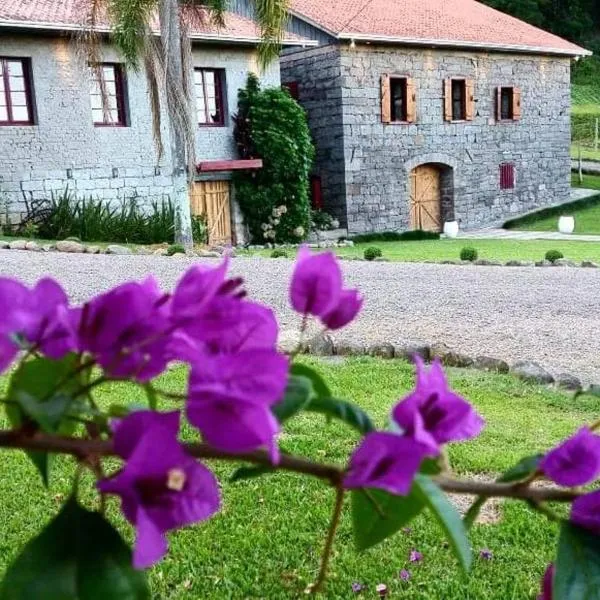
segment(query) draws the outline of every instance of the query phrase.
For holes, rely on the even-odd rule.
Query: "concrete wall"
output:
[[[144,201],[160,200],[171,192],[168,133],[164,126],[163,137],[166,155],[158,162],[152,136],[151,115],[144,73],[126,69],[129,127],[94,127],[92,121],[86,61],[76,53],[75,44],[66,37],[3,35],[0,39],[0,56],[31,57],[35,99],[36,123],[32,126],[0,126],[0,194],[1,212],[5,215],[7,203],[14,222],[26,211],[25,200],[45,199],[68,188],[76,195],[114,200],[138,196]],[[245,83],[248,72],[257,70],[255,49],[248,47],[220,48],[210,44],[194,48],[194,66],[226,68],[228,108],[225,127],[199,127],[197,131],[197,159],[202,160],[235,158],[231,116],[237,109],[237,89]],[[274,64],[263,76],[264,85],[279,85],[278,65]],[[113,48],[106,47],[103,54],[106,61],[121,61]]]
[[[356,49],[332,47],[327,55],[339,71],[333,91],[328,78],[312,75],[310,71],[321,67],[310,62],[310,50],[295,54],[292,64],[282,60],[283,79],[300,79],[300,97],[308,110],[311,124],[320,119],[311,114],[320,107],[314,100],[320,93],[341,94],[342,115],[331,115],[329,125],[323,123],[321,128],[344,132],[325,153],[319,152],[317,170],[323,173],[336,173],[337,180],[343,180],[343,192],[327,190],[327,200],[335,213],[339,211],[340,195],[345,196],[347,224],[351,233],[409,229],[409,173],[418,164],[437,163],[452,167],[455,215],[464,229],[499,222],[512,215],[568,200],[570,183],[570,60],[565,58],[444,50],[357,45]],[[417,91],[418,122],[408,125],[382,124],[380,110],[380,78],[382,73],[397,73],[414,78]],[[452,77],[468,77],[475,81],[476,116],[472,122],[446,123],[443,119],[443,80]],[[501,85],[519,87],[522,91],[522,119],[514,122],[498,124],[495,120],[495,89]],[[500,190],[499,164],[514,161],[516,169],[516,188],[511,190]],[[320,68],[328,72],[329,62]]]

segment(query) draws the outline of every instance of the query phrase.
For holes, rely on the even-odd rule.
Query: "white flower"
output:
[[[263,231],[267,231],[270,227],[268,224],[264,223],[261,226],[261,227]]]
[[[282,205],[278,207],[280,214],[286,214],[287,212],[287,206],[283,205]]]
[[[276,226],[280,224],[280,220],[278,219],[274,219],[272,222],[274,226]]]
[[[301,226],[299,226],[293,230],[294,235],[299,238],[300,238],[304,237],[305,233],[305,231],[303,227]]]

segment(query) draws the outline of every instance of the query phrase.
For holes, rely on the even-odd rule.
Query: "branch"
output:
[[[276,470],[283,470],[303,474],[322,479],[338,489],[341,485],[345,474],[344,469],[337,466],[319,463],[305,458],[282,454],[278,465],[273,465],[268,452],[262,450],[240,454],[226,453],[201,443],[184,443],[184,447],[191,456],[198,458],[252,463],[272,467]],[[463,494],[492,497],[506,497],[533,501],[537,503],[550,501],[563,502],[571,502],[580,496],[582,492],[554,487],[532,487],[521,482],[513,483],[502,483],[459,480],[442,475],[431,478],[443,491],[453,494]],[[115,456],[111,441],[107,440],[94,440],[45,434],[40,432],[30,435],[22,430],[0,430],[0,447],[28,450],[33,450],[74,455],[82,460],[92,456]]]

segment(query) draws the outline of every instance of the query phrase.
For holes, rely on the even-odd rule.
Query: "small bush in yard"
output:
[[[465,261],[474,262],[478,257],[478,253],[476,249],[472,247],[463,247],[460,253],[460,260]]]
[[[287,253],[284,249],[278,248],[279,249],[274,249],[271,254],[271,258],[276,258],[274,259],[281,258],[286,258],[288,257]]]
[[[546,252],[545,256],[545,260],[550,261],[548,262],[554,263],[558,260],[564,258],[564,257],[563,253],[557,250],[550,250]]]
[[[381,255],[383,254],[381,249],[377,247],[368,247],[364,252],[364,259],[370,261],[372,261],[383,256]]]
[[[169,246],[167,250],[167,256],[172,256],[178,253],[185,254],[185,249],[182,245],[178,244],[174,244],[170,246]]]

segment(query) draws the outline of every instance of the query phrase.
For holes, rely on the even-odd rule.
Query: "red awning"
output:
[[[246,160],[222,160],[202,161],[197,166],[197,172],[201,173],[208,172],[230,171],[237,170],[243,170],[260,169],[263,165],[262,159],[248,159]]]

